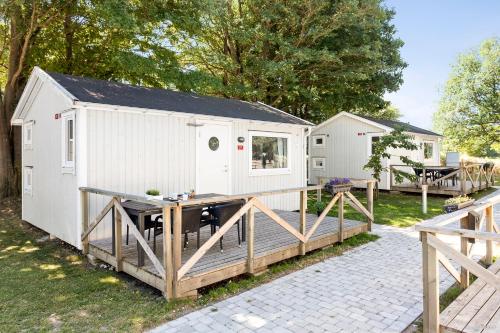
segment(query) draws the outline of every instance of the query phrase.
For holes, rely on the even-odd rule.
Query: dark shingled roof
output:
[[[211,116],[234,118],[262,121],[303,125],[313,125],[308,122],[263,104],[223,98],[169,90],[136,86],[114,82],[51,72],[47,73],[63,87],[80,101],[85,102],[160,110]]]
[[[377,123],[391,128],[401,127],[405,128],[405,131],[414,133],[430,135],[437,136],[443,136],[441,135],[431,131],[414,126],[408,123],[401,122],[399,121],[380,119],[370,117],[366,116],[359,116],[363,118]]]

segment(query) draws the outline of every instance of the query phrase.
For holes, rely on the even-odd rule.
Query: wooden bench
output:
[[[459,295],[459,297],[454,301],[441,313],[440,330],[442,332],[500,332],[500,291],[495,289],[495,287],[488,285],[482,280],[478,279]],[[500,260],[490,266],[489,271],[493,272],[496,276],[500,276]]]

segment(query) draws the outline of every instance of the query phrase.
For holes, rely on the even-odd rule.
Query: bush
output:
[[[150,189],[146,191],[146,193],[147,195],[156,196],[160,195],[160,191],[156,189]]]

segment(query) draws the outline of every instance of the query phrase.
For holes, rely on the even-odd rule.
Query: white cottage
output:
[[[306,138],[312,124],[267,105],[161,89],[156,89],[54,73],[48,73],[36,67],[32,73],[13,116],[12,125],[23,126],[22,158],[23,176],[22,219],[79,248],[81,231],[79,187],[92,187],[138,195],[143,195],[147,189],[156,188],[167,195],[174,192],[179,193],[193,189],[198,193],[234,194],[306,186]],[[291,194],[268,198],[266,203],[275,209],[295,210],[299,208],[298,197]],[[90,216],[95,216],[105,205],[104,198],[92,197],[90,203]],[[93,234],[96,238],[109,236],[109,231],[99,226]]]
[[[377,119],[364,116],[359,116],[346,112],[342,112],[320,124],[313,129],[310,137],[309,160],[309,182],[314,183],[319,183],[321,177],[345,177],[362,179],[371,178],[370,171],[363,170],[363,166],[367,163],[372,150],[372,143],[381,136],[403,125],[413,137],[415,142],[422,148],[416,151],[408,151],[402,150],[389,152],[394,156],[389,160],[384,160],[384,166],[397,165],[402,164],[398,156],[407,156],[415,161],[434,166],[440,165],[440,141],[441,135],[409,124],[397,121]],[[384,171],[378,188],[388,190],[390,186],[389,174]]]

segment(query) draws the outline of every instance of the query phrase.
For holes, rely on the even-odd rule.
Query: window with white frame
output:
[[[372,135],[374,136],[370,136],[370,146],[369,155],[372,155],[374,151],[374,145],[378,142],[380,141],[380,136],[378,136]]]
[[[250,175],[269,175],[290,173],[290,135],[281,133],[270,132],[250,131],[249,134],[251,148],[249,153],[250,157]]]
[[[33,123],[31,120],[23,125],[24,139],[23,137],[24,147],[26,149],[30,149],[32,148],[33,132]]]
[[[325,170],[326,164],[326,158],[322,157],[313,157],[312,160],[312,168],[316,170]]]
[[[69,171],[73,171],[75,164],[75,112],[67,112],[62,115],[62,166],[64,170]]]
[[[24,168],[24,178],[23,182],[24,186],[24,193],[30,195],[32,195],[32,190],[33,184],[32,186],[33,180],[33,168],[29,166],[28,166]]]
[[[432,159],[434,155],[434,143],[432,142],[424,142],[424,159]]]
[[[325,147],[326,145],[326,135],[313,135],[313,147],[320,148]]]

